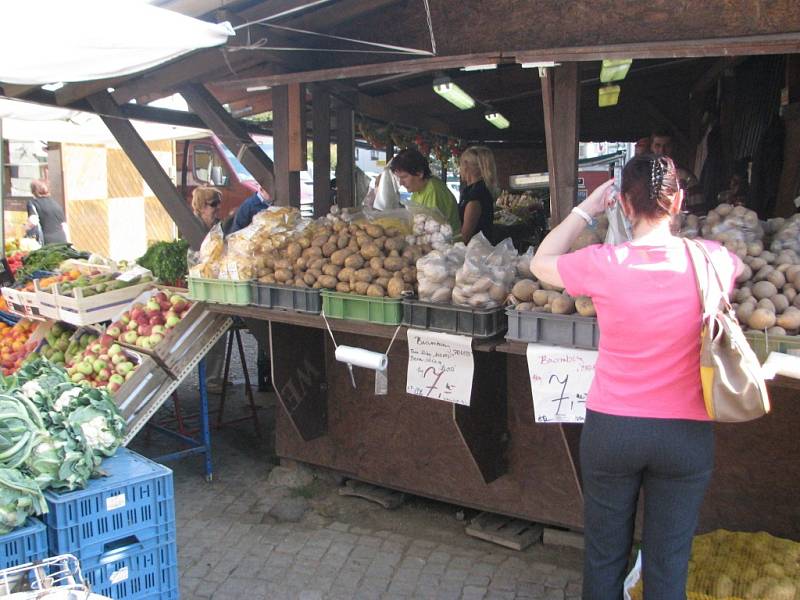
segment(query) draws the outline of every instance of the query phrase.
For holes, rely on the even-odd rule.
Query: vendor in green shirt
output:
[[[432,175],[427,159],[418,151],[414,149],[406,149],[399,152],[391,161],[389,167],[391,171],[398,179],[400,184],[406,188],[411,194],[411,202],[416,205],[438,210],[452,227],[454,236],[458,236],[461,229],[457,201],[442,180]]]

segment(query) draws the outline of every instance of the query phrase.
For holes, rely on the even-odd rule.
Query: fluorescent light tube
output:
[[[504,129],[510,127],[510,123],[503,115],[496,111],[490,111],[485,114],[485,119],[493,125],[499,129]]]
[[[623,59],[619,60],[603,60],[600,75],[600,82],[605,83],[624,80],[632,64],[632,59]]]
[[[497,69],[497,64],[491,63],[493,64],[489,64],[466,66],[462,68],[461,67],[461,71],[469,72],[476,71],[480,71],[493,70]]]
[[[439,79],[434,81],[433,90],[446,100],[462,110],[472,109],[475,105],[475,100],[467,93],[449,79]]]
[[[271,89],[271,86],[263,85],[259,86],[247,87],[246,90],[248,93],[252,92],[265,91]]]

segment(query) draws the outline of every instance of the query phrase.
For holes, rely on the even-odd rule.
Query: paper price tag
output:
[[[472,338],[470,337],[413,329],[407,331],[408,348],[407,393],[464,405],[470,405],[474,366],[474,362],[471,348]]]
[[[597,355],[596,351],[582,350],[532,344],[528,344],[527,357],[536,423],[560,422],[565,423],[581,423],[585,421],[586,401],[593,377]]]
[[[109,579],[112,584],[116,584],[126,580],[129,578],[129,571],[128,567],[123,567],[123,568],[113,572],[110,576]]]
[[[118,495],[112,496],[106,499],[106,510],[111,511],[116,510],[122,508],[126,505],[126,497],[124,493]]]

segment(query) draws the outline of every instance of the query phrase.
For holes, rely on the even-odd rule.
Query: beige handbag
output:
[[[711,419],[722,422],[743,422],[758,418],[769,412],[770,406],[766,386],[758,359],[748,343],[738,323],[729,301],[726,289],[705,247],[697,241],[684,239],[695,273],[703,311],[701,337],[700,373],[706,410]],[[715,282],[720,291],[719,306],[709,306],[709,290],[713,288]]]

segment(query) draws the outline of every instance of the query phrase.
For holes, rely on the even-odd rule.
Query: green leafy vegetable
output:
[[[39,411],[30,401],[24,398],[2,395],[0,399],[0,466],[7,468],[14,468],[23,464],[27,459],[35,445],[43,438],[47,436]]]
[[[168,284],[174,284],[180,280],[184,280],[188,272],[187,259],[187,252],[190,246],[186,240],[180,239],[172,242],[159,241],[150,246],[144,255],[137,260],[138,264],[149,270],[162,282]]]
[[[23,260],[23,266],[16,272],[15,277],[17,282],[24,282],[30,279],[33,273],[37,271],[51,271],[57,268],[63,261],[69,259],[86,258],[90,257],[89,253],[76,251],[69,243],[60,243],[56,244],[48,244],[37,250],[30,252]]]
[[[6,534],[24,523],[28,516],[35,514],[42,514],[47,512],[47,505],[40,489],[36,482],[16,469],[1,468],[0,473],[0,534]]]

